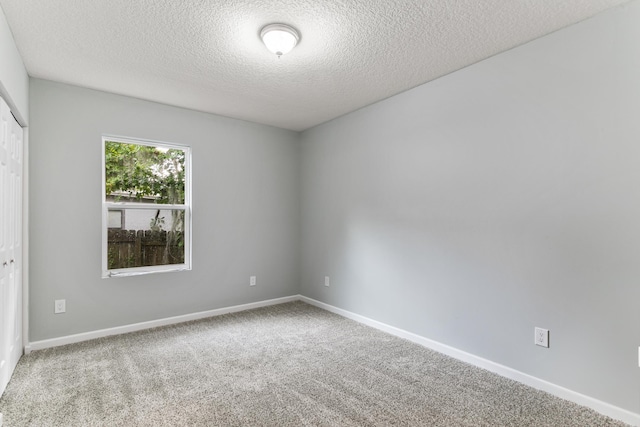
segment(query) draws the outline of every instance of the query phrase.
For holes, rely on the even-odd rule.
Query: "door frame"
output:
[[[22,299],[22,344],[24,355],[31,352],[29,341],[29,190],[29,155],[29,146],[28,142],[29,128],[18,122],[23,127],[22,180],[23,185],[22,204]]]

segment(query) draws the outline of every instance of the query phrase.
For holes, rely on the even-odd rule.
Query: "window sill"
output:
[[[104,279],[113,278],[128,277],[145,275],[152,274],[172,272],[190,271],[191,268],[183,264],[179,265],[171,266],[167,268],[169,266],[162,266],[163,268],[135,268],[115,270],[110,270],[103,272],[102,277]]]

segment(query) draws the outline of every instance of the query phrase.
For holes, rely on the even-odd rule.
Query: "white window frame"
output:
[[[192,269],[191,249],[192,233],[191,227],[192,219],[191,184],[191,147],[179,144],[166,142],[111,135],[102,135],[102,142],[102,264],[102,278],[123,277],[165,272],[187,271]],[[185,197],[184,204],[154,204],[130,202],[106,202],[106,168],[105,147],[106,141],[110,141],[131,144],[181,150],[185,152]],[[173,210],[184,210],[184,264],[179,264],[135,267],[114,269],[108,269],[108,209]]]

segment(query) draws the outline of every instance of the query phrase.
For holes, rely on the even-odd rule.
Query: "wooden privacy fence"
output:
[[[112,269],[159,265],[178,264],[184,263],[184,257],[183,232],[108,229],[108,268]]]

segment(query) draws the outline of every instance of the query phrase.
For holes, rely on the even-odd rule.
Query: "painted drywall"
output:
[[[454,347],[633,412],[640,413],[640,371],[637,358],[640,339],[640,114],[640,2],[633,2],[384,101],[304,132],[301,137],[302,217],[302,294]],[[535,326],[550,329],[550,349],[534,346]],[[331,276],[331,286],[324,286],[324,276]]]
[[[30,85],[31,125],[30,192],[30,340],[35,341],[298,294],[299,288],[299,243],[298,134],[294,132],[33,78]],[[117,135],[191,145],[193,162],[193,271],[101,279],[101,138],[103,134]],[[53,315],[55,299],[66,299],[66,314]],[[249,288],[249,278],[257,275],[257,286]]]
[[[14,41],[12,34],[5,17],[4,13],[0,7],[0,95],[7,103],[22,126],[27,126],[29,117],[28,94],[29,78],[21,58]]]

